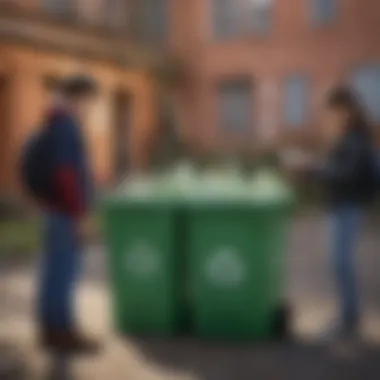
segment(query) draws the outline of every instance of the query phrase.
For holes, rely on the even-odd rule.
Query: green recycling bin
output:
[[[188,279],[191,292],[193,311],[193,323],[196,334],[200,337],[233,340],[264,340],[272,338],[279,329],[284,329],[286,309],[284,305],[284,248],[287,222],[290,208],[288,203],[254,204],[242,201],[197,202],[189,206],[188,215]]]
[[[119,332],[137,334],[162,335],[172,335],[178,327],[180,315],[179,297],[181,296],[176,277],[179,256],[176,251],[176,240],[178,224],[175,219],[176,208],[172,203],[155,199],[122,199],[112,198],[106,200],[103,205],[106,238],[108,242],[111,291],[113,299],[113,313],[116,327]]]

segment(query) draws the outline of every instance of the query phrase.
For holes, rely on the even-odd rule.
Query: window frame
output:
[[[259,11],[260,14],[259,17],[263,11],[265,11],[266,19],[266,23],[264,29],[261,24],[260,27],[255,23],[251,20],[250,28],[251,34],[265,35],[269,33],[270,33],[271,29],[272,31],[274,18],[273,16],[274,14],[275,0],[268,0],[268,4],[266,5],[252,4],[252,17],[255,13],[255,12]]]
[[[102,0],[101,8],[103,13],[100,17],[100,21],[99,23],[103,25],[106,29],[111,31],[118,32],[124,30],[128,30],[129,26],[130,16],[130,3],[126,0],[118,0],[118,3],[111,4],[110,0]],[[112,21],[116,13],[123,11],[124,15],[116,23]]]
[[[210,21],[212,36],[212,41],[222,41],[234,39],[244,34],[240,32],[245,28],[241,28],[238,21],[233,20],[236,25],[230,26],[228,32],[224,31],[222,33],[219,27],[220,24],[227,25],[226,20],[222,20],[216,19],[222,12],[216,5],[222,1],[227,1],[225,0],[209,0],[210,6],[210,16],[211,20]],[[228,12],[228,8],[227,10],[223,11],[228,13],[227,14],[231,15],[231,12]],[[226,0],[229,2],[231,3],[231,0]],[[233,29],[233,32],[230,30]],[[237,12],[238,14],[241,12]],[[234,1],[240,1],[236,0]]]
[[[281,112],[283,124],[292,129],[297,130],[301,128],[306,125],[311,113],[312,82],[311,77],[307,72],[301,70],[291,72],[285,75],[282,80],[281,103]],[[286,100],[290,98],[287,96],[289,88],[289,80],[293,79],[296,78],[303,78],[303,90],[304,94],[301,94],[300,99],[304,99],[303,104],[302,114],[301,121],[297,122],[288,117],[290,112],[287,109],[288,102]]]
[[[69,17],[76,16],[77,14],[78,7],[77,0],[66,0],[67,5],[64,7],[58,7],[56,8],[48,4],[53,4],[52,1],[50,0],[40,0],[40,5],[44,12],[48,12],[57,17]],[[54,4],[57,4],[62,3],[62,0],[54,0]]]
[[[167,44],[169,40],[170,26],[170,5],[169,0],[139,0],[134,0],[132,6],[132,10],[133,16],[129,19],[132,21],[131,24],[133,28],[137,38],[145,44],[150,45],[158,45],[162,46]],[[164,18],[162,21],[161,30],[159,32],[146,29],[146,25],[151,25],[151,23],[146,21],[146,15],[143,14],[147,11],[142,8],[144,6],[146,1],[153,3],[162,3],[162,14]]]
[[[355,89],[355,84],[353,83],[354,75],[360,70],[373,68],[378,71],[379,81],[379,87],[380,85],[380,59],[376,60],[371,60],[366,61],[362,61],[351,66],[348,71],[346,76],[348,80],[349,86],[353,88],[359,99],[362,105],[362,96],[359,91]],[[379,102],[378,111],[375,111],[375,115],[372,119],[371,114],[371,109],[364,104],[364,106],[370,119],[373,124],[380,125],[380,97]],[[379,91],[380,93],[380,86]]]
[[[327,17],[321,17],[322,12],[318,10],[318,3],[326,0],[308,0],[309,2],[308,10],[309,14],[309,19],[313,26],[320,27],[325,27],[333,25],[338,18],[339,12],[339,0],[328,0],[333,2],[331,14]]]
[[[268,15],[265,27],[259,25],[255,19],[255,7],[258,7],[261,14],[260,4],[249,4],[249,0],[226,0],[231,4],[241,1],[241,9],[236,9],[236,17],[233,21],[235,25],[231,25],[228,30],[221,31],[218,25],[227,25],[226,19],[225,21],[217,19],[217,13],[223,13],[215,6],[220,2],[225,0],[208,0],[209,8],[209,21],[211,37],[212,41],[221,42],[254,36],[265,36],[269,34],[273,27],[275,0],[269,0],[269,6],[262,6]],[[233,14],[226,9],[227,14],[230,16]],[[245,5],[244,1],[248,1]]]
[[[216,114],[215,116],[217,128],[218,131],[225,134],[242,134],[246,135],[252,133],[255,121],[254,109],[255,93],[255,82],[250,75],[240,75],[238,76],[230,76],[221,78],[216,81],[215,88],[215,94]],[[238,85],[240,84],[238,83],[246,85],[249,90],[248,93],[247,100],[249,105],[248,110],[246,124],[245,128],[232,128],[229,126],[227,126],[227,122],[223,120],[222,105],[222,101],[223,91],[222,93],[223,87]]]

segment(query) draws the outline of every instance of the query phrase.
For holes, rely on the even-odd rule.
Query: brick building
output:
[[[97,80],[100,90],[98,102],[86,126],[88,131],[87,136],[96,177],[99,182],[107,182],[130,167],[139,168],[145,165],[146,158],[143,153],[149,132],[155,125],[157,109],[155,70],[167,65],[165,56],[143,46],[160,38],[161,25],[150,23],[148,29],[139,29],[154,8],[155,3],[147,1],[147,10],[135,6],[129,10],[127,1],[45,0],[0,0],[0,188],[2,193],[8,193],[18,188],[16,165],[22,141],[41,120],[50,95],[49,84],[66,74],[77,72],[91,73]],[[139,16],[142,21],[137,24],[133,23]]]
[[[318,106],[326,90],[341,80],[348,80],[356,86],[375,124],[380,124],[380,0],[86,0],[0,0],[0,122],[2,134],[0,185],[2,189],[11,188],[16,183],[14,167],[20,142],[41,115],[46,98],[45,81],[71,71],[86,70],[96,75],[102,91],[97,111],[89,122],[89,138],[97,179],[105,182],[124,169],[125,161],[136,168],[146,165],[148,159],[146,154],[148,137],[157,126],[159,118],[158,91],[157,67],[166,69],[170,74],[174,60],[182,73],[176,85],[166,89],[174,106],[177,124],[190,145],[207,149],[224,149],[237,146],[254,147],[280,141],[285,144],[306,140],[319,125]]]
[[[206,145],[228,146],[234,142],[252,145],[266,141],[278,140],[282,141],[303,139],[305,135],[310,135],[310,130],[318,127],[318,106],[327,89],[343,79],[355,84],[375,123],[380,124],[380,1],[376,0],[192,0],[187,2],[187,28],[188,64],[192,71],[193,101],[189,103],[189,114],[192,118],[191,124]]]

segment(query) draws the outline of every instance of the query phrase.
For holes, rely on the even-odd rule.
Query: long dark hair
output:
[[[370,123],[367,117],[366,112],[354,90],[347,86],[340,86],[333,89],[330,93],[327,98],[327,106],[334,109],[343,109],[349,112],[349,119],[348,123],[347,128],[357,130],[369,135],[371,134],[371,130]]]

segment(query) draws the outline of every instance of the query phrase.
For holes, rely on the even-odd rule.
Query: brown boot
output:
[[[64,354],[88,354],[90,355],[95,354],[99,351],[99,347],[96,342],[86,338],[81,335],[73,330],[66,329],[48,328],[44,328],[41,335],[41,341],[42,347],[50,351],[56,352]]]

